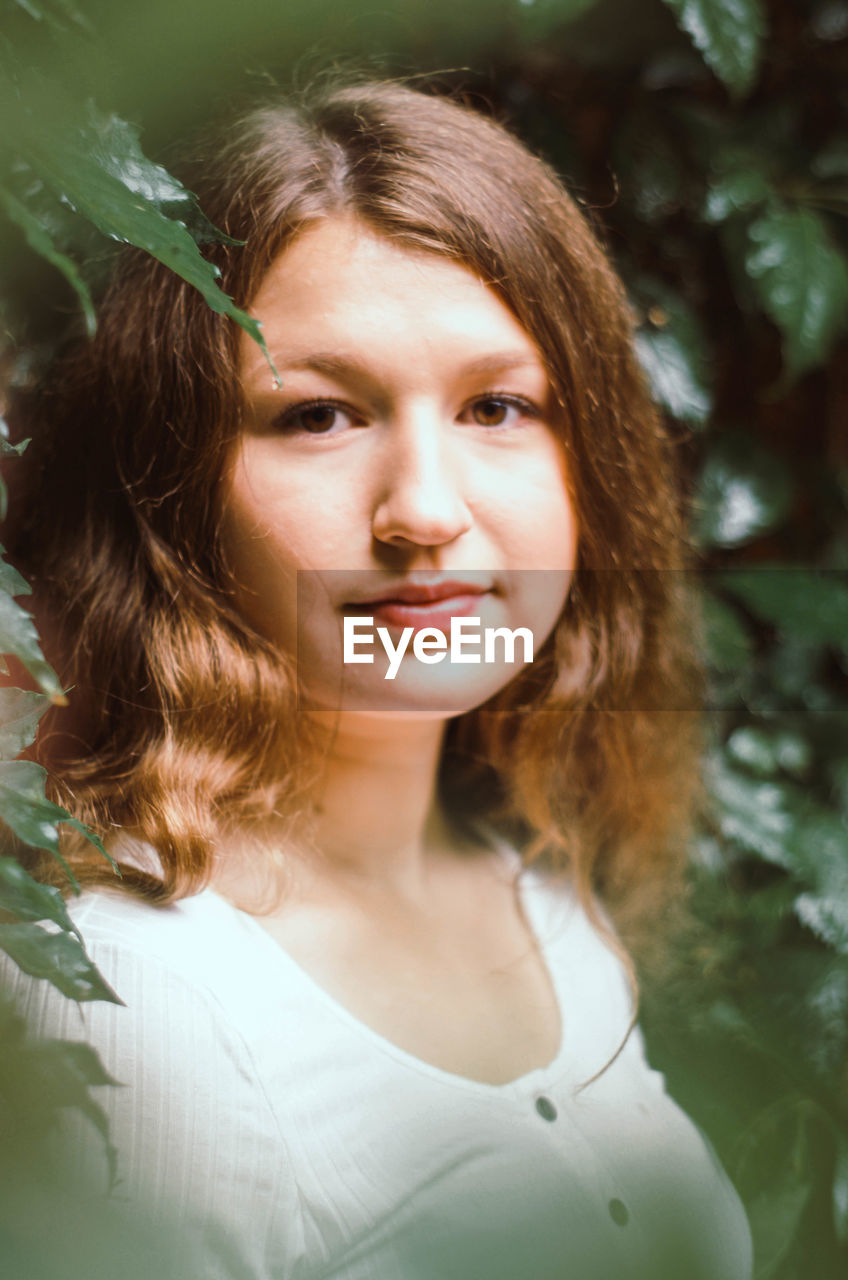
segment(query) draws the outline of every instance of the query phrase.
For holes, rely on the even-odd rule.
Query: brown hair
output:
[[[316,89],[297,101],[263,106],[198,145],[182,173],[213,222],[247,246],[210,245],[206,255],[220,266],[222,287],[246,308],[273,258],[311,221],[343,210],[400,244],[453,257],[496,289],[543,354],[558,400],[580,531],[579,563],[569,602],[543,657],[485,705],[450,724],[440,784],[453,812],[491,819],[522,841],[529,855],[572,864],[583,889],[599,885],[612,897],[669,882],[694,776],[691,706],[695,681],[682,579],[682,538],[668,442],[633,355],[630,312],[622,287],[582,214],[548,168],[502,127],[464,105],[389,82]],[[73,688],[70,713],[55,711],[39,748],[66,805],[105,835],[118,826],[151,842],[162,857],[162,879],[128,870],[126,881],[163,900],[196,891],[208,875],[219,824],[297,808],[308,794],[309,743],[297,733],[293,675],[274,647],[253,632],[231,605],[232,587],[218,540],[216,499],[241,423],[236,326],[210,310],[197,292],[139,250],[124,252],[100,311],[96,338],[66,355],[47,386],[18,410],[18,430],[38,436],[39,484],[13,550],[50,611],[61,678]],[[107,864],[78,842],[68,852],[83,879],[109,879]]]

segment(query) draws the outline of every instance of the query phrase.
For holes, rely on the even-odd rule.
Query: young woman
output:
[[[186,175],[210,218],[244,245],[210,246],[226,289],[261,320],[277,377],[259,348],[156,262],[128,251],[103,303],[96,340],[73,353],[19,417],[41,460],[15,540],[17,560],[34,581],[71,705],[40,742],[64,802],[109,839],[123,879],[81,844],[67,851],[88,890],[70,905],[92,957],[127,1005],[74,1008],[30,979],[8,975],[34,1030],[90,1041],[122,1088],[100,1089],[118,1159],[119,1191],[156,1223],[175,1223],[196,1277],[374,1280],[636,1277],[743,1279],[750,1273],[750,1237],[739,1201],[700,1134],[664,1092],[635,1027],[634,981],[608,913],[646,920],[674,887],[694,769],[691,703],[694,672],[679,581],[683,558],[668,446],[635,364],[624,292],[582,216],[548,169],[500,127],[463,106],[389,83],[322,89],[294,105],[267,105],[198,147]],[[102,1146],[70,1120],[63,1142],[86,1186],[107,1185]]]

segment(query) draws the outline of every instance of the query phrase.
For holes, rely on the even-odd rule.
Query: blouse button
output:
[[[547,1096],[539,1096],[536,1100],[535,1104],[538,1114],[545,1120],[552,1123],[557,1117],[557,1111],[552,1101]]]
[[[628,1224],[629,1218],[629,1211],[623,1201],[618,1198],[614,1198],[609,1201],[608,1209],[613,1222],[622,1227]]]

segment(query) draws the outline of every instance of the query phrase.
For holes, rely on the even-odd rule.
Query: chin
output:
[[[308,705],[325,710],[388,719],[443,720],[463,715],[483,705],[516,677],[524,664],[494,664],[489,667],[435,667],[411,669],[404,665],[391,682],[378,670],[371,669],[368,676],[347,677],[343,684],[323,681],[308,684],[305,693]]]

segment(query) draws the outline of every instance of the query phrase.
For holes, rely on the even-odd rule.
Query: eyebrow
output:
[[[317,352],[298,358],[276,362],[281,372],[307,370],[332,376],[352,377],[368,381],[374,380],[373,370],[357,358],[340,353],[329,353]],[[503,351],[478,357],[461,366],[457,371],[460,376],[471,376],[488,373],[513,371],[518,369],[543,367],[541,359],[522,351]]]

